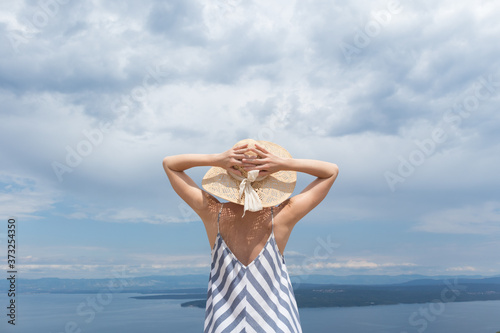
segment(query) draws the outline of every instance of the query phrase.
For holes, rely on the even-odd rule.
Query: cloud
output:
[[[57,258],[22,258],[23,262],[17,265],[18,269],[23,271],[23,275],[28,278],[54,277],[67,278],[104,278],[111,275],[112,273],[125,270],[131,276],[164,275],[187,274],[208,274],[210,266],[210,256],[202,255],[181,255],[177,256],[165,255],[159,255],[155,253],[150,253],[146,254],[129,254],[126,260],[119,260],[111,262],[93,260],[92,263],[81,263],[82,258],[78,258],[78,262],[68,262],[64,256],[60,256]],[[7,270],[7,265],[0,265],[3,270]],[[104,249],[100,249],[97,253],[102,254]],[[71,246],[65,250],[72,251]]]
[[[163,2],[150,0],[141,2],[120,1],[67,2],[49,14],[39,2],[0,3],[0,56],[0,150],[2,182],[0,208],[4,212],[18,212],[22,218],[35,219],[47,213],[70,220],[100,222],[167,224],[198,218],[192,211],[178,208],[182,202],[169,185],[160,163],[164,156],[185,153],[218,153],[226,150],[239,140],[248,137],[278,142],[298,158],[325,160],[339,164],[341,173],[330,195],[308,218],[308,223],[320,225],[351,223],[343,229],[356,235],[358,223],[399,222],[403,231],[415,224],[417,230],[438,233],[472,233],[484,237],[498,233],[496,194],[500,181],[496,168],[499,162],[500,48],[498,42],[500,5],[492,1],[458,3],[448,0],[402,4],[402,11],[392,15],[388,23],[380,23],[380,12],[389,10],[387,1],[319,2],[315,1],[275,2],[234,0],[206,2],[192,0]],[[384,176],[385,171],[397,173],[401,158],[409,159],[439,126],[445,128],[447,136],[392,193]],[[401,259],[373,260],[362,256],[332,263],[341,269],[366,270],[384,269],[384,264],[414,261]],[[476,108],[452,127],[442,119],[464,113],[466,99],[472,103],[478,83],[491,76],[488,98],[479,101]],[[366,46],[355,45],[355,40],[367,27],[381,25]],[[53,168],[54,161],[68,166],[69,155],[78,161],[59,180]],[[339,46],[345,42],[360,49],[349,62]],[[202,167],[186,171],[198,184],[205,171]],[[305,187],[315,177],[300,175],[296,191]],[[92,144],[88,133],[97,137],[102,134],[98,144]],[[110,124],[106,132],[100,130],[101,123]],[[456,267],[470,266],[469,262],[452,264]]]
[[[415,226],[414,230],[436,233],[465,234],[496,234],[500,232],[500,203],[491,201],[480,205],[470,205],[463,207],[445,210],[436,212],[423,217],[419,223]]]
[[[459,267],[453,267],[447,268],[447,271],[454,272],[475,272],[476,270],[476,268],[471,266],[461,266]]]
[[[403,262],[395,257],[389,258],[385,258],[371,259],[359,257],[349,257],[333,258],[330,256],[316,256],[312,257],[296,252],[289,253],[288,250],[285,255],[287,262],[287,266],[291,273],[295,275],[312,274],[333,274],[337,275],[352,274],[356,274],[356,272],[369,272],[374,273],[384,271],[397,272],[402,275],[410,269],[417,268],[419,265],[409,262]],[[394,259],[394,261],[389,260]]]
[[[36,178],[32,178],[16,174],[0,173],[0,215],[7,217],[13,217],[25,220],[42,218],[39,214],[53,209],[58,197],[57,193],[44,188],[39,183]]]
[[[176,44],[198,45],[204,43],[205,39],[205,31],[202,18],[202,7],[200,2],[196,1],[189,1],[176,0],[167,2],[155,2],[150,9],[146,24],[149,30],[153,33],[165,35],[168,39]]]
[[[190,207],[186,205],[180,205],[179,210],[181,216],[168,216],[160,214],[153,214],[149,211],[144,211],[136,208],[130,207],[119,210],[115,209],[111,210],[105,210],[90,218],[100,221],[120,223],[146,223],[155,224],[178,223],[184,223],[194,221],[199,221],[199,218],[196,214],[192,213]]]

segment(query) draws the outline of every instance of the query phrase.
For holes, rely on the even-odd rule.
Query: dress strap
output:
[[[272,233],[274,230],[274,217],[273,212],[273,208],[271,205],[272,220]]]
[[[224,203],[222,203],[221,206],[220,210],[218,214],[217,224],[218,230],[218,234],[219,232],[219,221],[222,210]]]

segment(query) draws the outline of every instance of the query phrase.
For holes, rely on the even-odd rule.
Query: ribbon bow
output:
[[[261,200],[256,192],[252,186],[252,182],[261,180],[267,177],[267,175],[259,177],[258,178],[259,170],[252,170],[248,172],[247,178],[242,177],[229,173],[232,176],[236,179],[241,181],[239,188],[239,198],[240,200],[244,192],[245,196],[244,203],[244,212],[242,216],[243,218],[247,209],[254,212],[263,209]]]

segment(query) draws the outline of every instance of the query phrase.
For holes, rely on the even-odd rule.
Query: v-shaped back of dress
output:
[[[225,247],[230,256],[231,256],[241,265],[245,267],[252,265],[255,261],[265,250],[269,245],[273,238],[273,243],[277,244],[275,239],[274,232],[274,217],[272,212],[272,226],[271,232],[264,246],[259,253],[249,264],[245,265],[238,259],[234,253],[227,244],[222,236],[220,232],[219,222],[220,218],[220,214],[222,211],[223,205],[222,203],[217,223],[218,230],[216,240],[212,252],[213,252],[216,246],[219,241],[222,243],[221,246]],[[278,248],[277,249],[278,253],[279,253],[282,260],[285,261]],[[272,211],[272,207],[271,210]]]
[[[274,235],[274,221],[273,210],[271,206],[272,220],[272,231],[265,245],[255,259],[247,265],[242,264],[232,252],[222,238],[219,228],[219,221],[223,203],[218,215],[218,232],[212,252],[212,261],[208,286],[204,328],[204,333],[229,332],[302,332],[298,310],[294,294],[284,258],[279,251]]]

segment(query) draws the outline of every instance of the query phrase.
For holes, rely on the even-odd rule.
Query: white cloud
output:
[[[475,272],[476,270],[476,268],[471,266],[461,266],[459,267],[451,267],[447,269],[447,271],[454,272]]]
[[[129,208],[108,210],[103,211],[92,217],[93,219],[105,222],[128,223],[149,223],[154,224],[177,223],[182,223],[194,221],[199,221],[199,216],[192,212],[188,205],[186,207],[182,206],[179,209],[179,216],[168,216],[160,214],[156,214],[146,211],[130,207]]]
[[[287,266],[292,274],[331,274],[331,273],[339,275],[345,274],[347,272],[355,273],[357,271],[364,271],[379,272],[384,269],[396,269],[401,273],[405,271],[405,269],[412,267],[417,267],[417,264],[404,262],[399,263],[393,262],[378,262],[361,258],[345,258],[341,260],[337,260],[333,261],[328,258],[307,258],[303,260],[301,264],[297,264],[296,255],[290,261],[287,255]]]
[[[496,234],[500,232],[500,203],[491,201],[478,205],[469,205],[464,207],[444,210],[433,213],[423,217],[419,223],[415,226],[415,230],[437,233],[464,234]]]
[[[186,274],[200,273],[201,274],[208,273],[210,265],[210,255],[180,255],[176,256],[166,255],[159,255],[155,253],[149,253],[147,254],[128,254],[126,261],[122,260],[110,262],[103,260],[97,264],[95,259],[90,263],[83,263],[69,262],[62,256],[50,259],[45,258],[23,257],[21,263],[16,265],[19,270],[22,271],[25,278],[58,277],[77,278],[100,278],[111,276],[113,272],[126,270],[128,274],[135,276]],[[0,266],[5,271],[9,269],[6,265],[0,265]],[[97,252],[102,256],[103,250],[101,249]],[[71,246],[65,249],[72,252]],[[79,248],[76,250],[83,250]]]
[[[46,211],[69,219],[159,224],[199,219],[191,210],[178,209],[181,202],[169,185],[159,163],[166,154],[222,152],[244,137],[265,138],[283,145],[294,157],[327,160],[339,164],[341,172],[331,195],[315,210],[313,223],[352,221],[352,229],[358,222],[388,220],[417,225],[418,230],[443,233],[498,234],[497,203],[490,209],[481,203],[494,201],[500,181],[496,168],[499,162],[500,87],[455,129],[448,130],[448,139],[391,194],[383,175],[387,171],[397,172],[398,156],[408,157],[417,147],[414,141],[426,140],[435,126],[441,126],[444,113],[471,93],[478,78],[491,74],[499,78],[500,5],[493,1],[455,3],[450,0],[402,3],[403,8],[348,64],[338,45],[342,41],[352,43],[358,29],[363,29],[377,11],[387,10],[388,1],[319,2],[315,1],[276,2],[231,0],[211,2],[193,1],[93,2],[67,2],[34,34],[26,23],[41,8],[38,2],[12,2],[0,4],[0,36],[7,37],[14,33],[28,36],[15,53],[8,38],[1,38],[0,85],[0,153],[4,186],[0,191],[0,212],[35,219]],[[55,161],[66,164],[67,148],[75,149],[88,139],[82,131],[95,131],[100,121],[112,123],[99,145],[59,181],[50,165]],[[349,269],[383,269],[384,261],[358,259],[330,264]],[[198,184],[203,171],[189,170]],[[300,176],[297,190],[306,185],[306,176]],[[161,70],[153,78],[150,70],[161,64]]]
[[[52,210],[54,205],[57,201],[58,194],[54,191],[51,191],[45,188],[39,183],[37,179],[17,174],[5,173],[0,173],[0,185],[4,185],[0,190],[0,215],[8,217],[15,217],[19,219],[39,219],[42,212]]]

